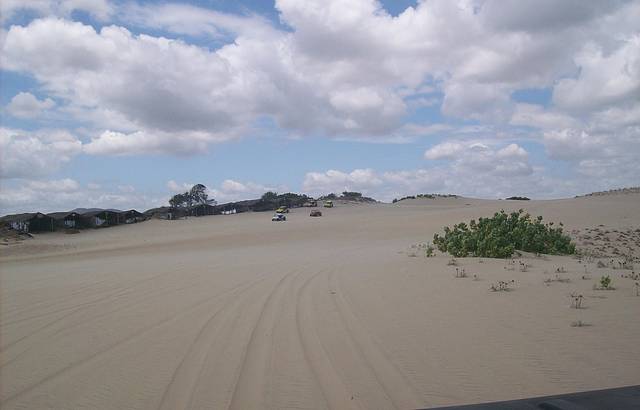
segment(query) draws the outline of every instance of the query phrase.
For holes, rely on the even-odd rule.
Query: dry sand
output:
[[[294,209],[285,223],[271,223],[269,213],[206,217],[177,221],[154,221],[70,235],[48,234],[0,248],[0,400],[3,409],[37,409],[41,408],[178,409],[324,408],[403,409],[498,400],[639,384],[640,297],[634,296],[633,281],[619,275],[631,273],[568,257],[522,257],[513,267],[502,260],[457,259],[459,269],[464,268],[469,278],[455,278],[455,266],[448,266],[449,256],[411,257],[413,244],[426,242],[445,225],[521,207],[550,220],[561,221],[579,237],[590,228],[621,232],[638,256],[636,229],[640,228],[640,193],[548,201],[488,201],[465,199],[408,200],[394,205],[341,206],[323,210],[323,218],[309,218],[307,209]],[[616,290],[598,291],[591,289],[599,275],[611,274]],[[499,280],[516,280],[510,292],[490,292],[488,287]],[[583,309],[570,309],[572,291],[584,294]],[[529,266],[526,273],[518,270],[520,260]],[[577,320],[589,326],[571,327]]]

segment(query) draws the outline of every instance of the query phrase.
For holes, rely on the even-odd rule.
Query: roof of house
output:
[[[144,214],[134,209],[130,209],[130,210],[120,212],[120,214],[126,215],[130,215],[143,216]]]
[[[55,212],[51,213],[48,213],[47,216],[49,216],[57,220],[65,219],[69,216],[75,217],[79,217],[81,216],[79,213],[75,212]]]
[[[0,222],[18,222],[27,221],[32,219],[36,217],[48,217],[48,216],[39,212],[34,212],[36,213],[27,213],[8,215],[4,216],[0,218]]]
[[[95,210],[97,211],[86,212],[88,213],[83,213],[82,216],[89,216],[89,217],[93,216],[97,216],[104,213],[106,216],[106,214],[117,215],[118,213],[114,211],[106,210]]]

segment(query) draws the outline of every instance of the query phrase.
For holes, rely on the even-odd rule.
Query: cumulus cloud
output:
[[[82,11],[86,12],[100,20],[106,20],[113,14],[114,10],[111,4],[106,0],[31,0],[27,1],[21,0],[4,0],[0,5],[0,15],[3,21],[12,18],[17,11],[29,11],[43,16],[52,15],[56,15],[66,17],[70,17],[71,13],[75,11]]]
[[[52,108],[55,106],[55,102],[51,99],[47,98],[40,100],[32,94],[27,92],[20,92],[12,98],[6,109],[12,116],[20,118],[34,118],[40,116],[43,112]]]
[[[248,33],[252,35],[257,35],[258,30],[263,36],[272,35],[274,30],[268,22],[259,15],[251,14],[240,16],[202,8],[186,4],[170,3],[159,4],[151,3],[141,4],[129,3],[124,5],[117,17],[124,22],[141,27],[165,30],[169,32],[194,36],[204,35],[217,39]]]
[[[581,70],[576,78],[569,78],[560,80],[554,89],[553,99],[556,105],[567,110],[580,111],[602,108],[631,100],[637,101],[640,94],[640,32],[622,41],[622,45],[613,52],[607,55],[601,47],[592,43],[589,44],[575,56],[575,64]]]
[[[167,199],[164,195],[151,195],[137,192],[129,188],[122,190],[117,187],[109,188],[102,187],[94,184],[84,187],[74,179],[66,178],[62,179],[50,179],[36,180],[24,179],[16,180],[3,187],[0,199],[0,210],[2,214],[21,212],[43,212],[68,211],[78,207],[92,207],[126,209],[136,208],[141,211],[164,204]]]
[[[0,128],[0,177],[5,178],[36,177],[49,174],[60,168],[64,164],[69,162],[75,156],[81,152],[82,144],[75,136],[66,131],[54,130],[45,130],[30,132],[5,128]]]
[[[208,187],[207,192],[210,198],[214,199],[219,203],[223,203],[249,199],[254,199],[269,191],[278,192],[283,192],[288,189],[283,186],[269,186],[249,181],[242,182],[230,179],[226,179],[217,186],[204,184]],[[178,182],[171,180],[167,182],[167,187],[172,194],[185,192],[191,189],[194,183]]]
[[[377,174],[371,169],[356,169],[348,173],[336,170],[329,170],[325,172],[310,172],[306,174],[302,186],[304,191],[315,194],[319,194],[332,192],[355,191],[360,191],[367,192],[374,187],[381,185],[383,182]]]
[[[505,145],[488,142],[472,141],[443,142],[424,152],[427,159],[444,161],[439,165],[421,169],[380,172],[370,169],[357,169],[350,172],[331,170],[324,172],[310,172],[306,174],[303,183],[303,190],[314,195],[326,194],[330,192],[359,191],[379,199],[389,201],[396,197],[426,192],[454,193],[490,197],[506,193],[515,181],[526,182],[531,193],[531,182],[539,177],[529,161],[529,154],[524,148],[514,143]]]
[[[632,164],[638,153],[638,95],[640,91],[640,3],[636,1],[550,1],[436,0],[420,2],[393,17],[376,0],[334,0],[276,0],[281,26],[273,26],[264,18],[251,14],[235,15],[189,5],[75,0],[19,2],[3,1],[3,14],[8,17],[25,8],[42,17],[23,25],[14,25],[2,31],[2,68],[32,75],[41,87],[43,100],[26,93],[16,95],[6,111],[22,118],[53,108],[88,127],[93,138],[82,149],[90,155],[192,154],[204,152],[210,144],[241,138],[255,131],[254,125],[267,117],[287,134],[303,137],[309,135],[368,142],[409,142],[436,134],[450,139],[424,153],[427,159],[447,162],[441,172],[487,172],[490,177],[509,174],[524,177],[537,174],[516,135],[544,143],[550,160],[567,161],[574,171],[586,175],[599,164],[614,174],[616,168],[602,165],[604,161]],[[347,171],[310,172],[310,186],[368,186]],[[535,104],[514,102],[514,91],[532,88],[551,90],[552,99]],[[425,108],[441,110],[443,124],[408,124],[413,114]],[[114,23],[100,27],[69,20],[77,9]],[[459,142],[462,134],[477,134],[473,137],[518,142],[515,147]],[[187,43],[190,36],[205,36],[214,43],[210,48]],[[137,33],[147,30],[159,31],[179,39]],[[57,167],[76,154],[68,153],[53,163]],[[371,171],[369,179],[385,182],[384,176]],[[406,178],[424,181],[422,172]]]

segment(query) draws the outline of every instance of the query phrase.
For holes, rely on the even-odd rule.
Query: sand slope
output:
[[[636,353],[640,332],[640,297],[634,297],[633,280],[619,277],[626,272],[567,257],[521,258],[529,267],[525,273],[501,260],[457,259],[458,266],[448,266],[449,256],[411,257],[411,244],[429,241],[441,227],[499,210],[524,208],[576,230],[604,225],[603,229],[624,230],[640,228],[640,194],[630,194],[551,201],[512,202],[459,199],[414,200],[392,205],[343,206],[325,210],[322,218],[309,218],[307,209],[294,209],[286,223],[272,223],[267,213],[197,218],[181,221],[155,221],[71,235],[51,234],[0,249],[0,398],[3,409],[66,408],[154,409],[203,408],[299,408],[412,408],[515,398],[640,383],[640,356]],[[592,291],[596,278],[611,273],[616,291]],[[499,280],[516,280],[511,292],[489,292],[489,285]],[[584,294],[584,309],[570,309],[571,292]],[[455,278],[455,268],[465,269],[470,278]],[[578,320],[591,326],[571,327]]]

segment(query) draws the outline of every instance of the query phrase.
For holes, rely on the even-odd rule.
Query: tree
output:
[[[277,200],[278,199],[278,195],[276,192],[268,191],[262,195],[261,200],[265,202],[272,202]]]
[[[217,203],[214,199],[209,199],[206,186],[202,184],[195,184],[189,191],[182,193],[177,194],[172,197],[169,201],[170,206],[176,208],[185,208],[189,209],[196,205],[201,205],[205,204],[210,205]]]
[[[185,207],[186,205],[186,199],[185,194],[179,194],[181,193],[174,195],[169,201],[170,206],[174,208],[178,208]]]
[[[207,189],[205,185],[201,184],[195,184],[188,193],[193,204],[198,205],[209,204],[213,204],[217,201],[208,198]]]

